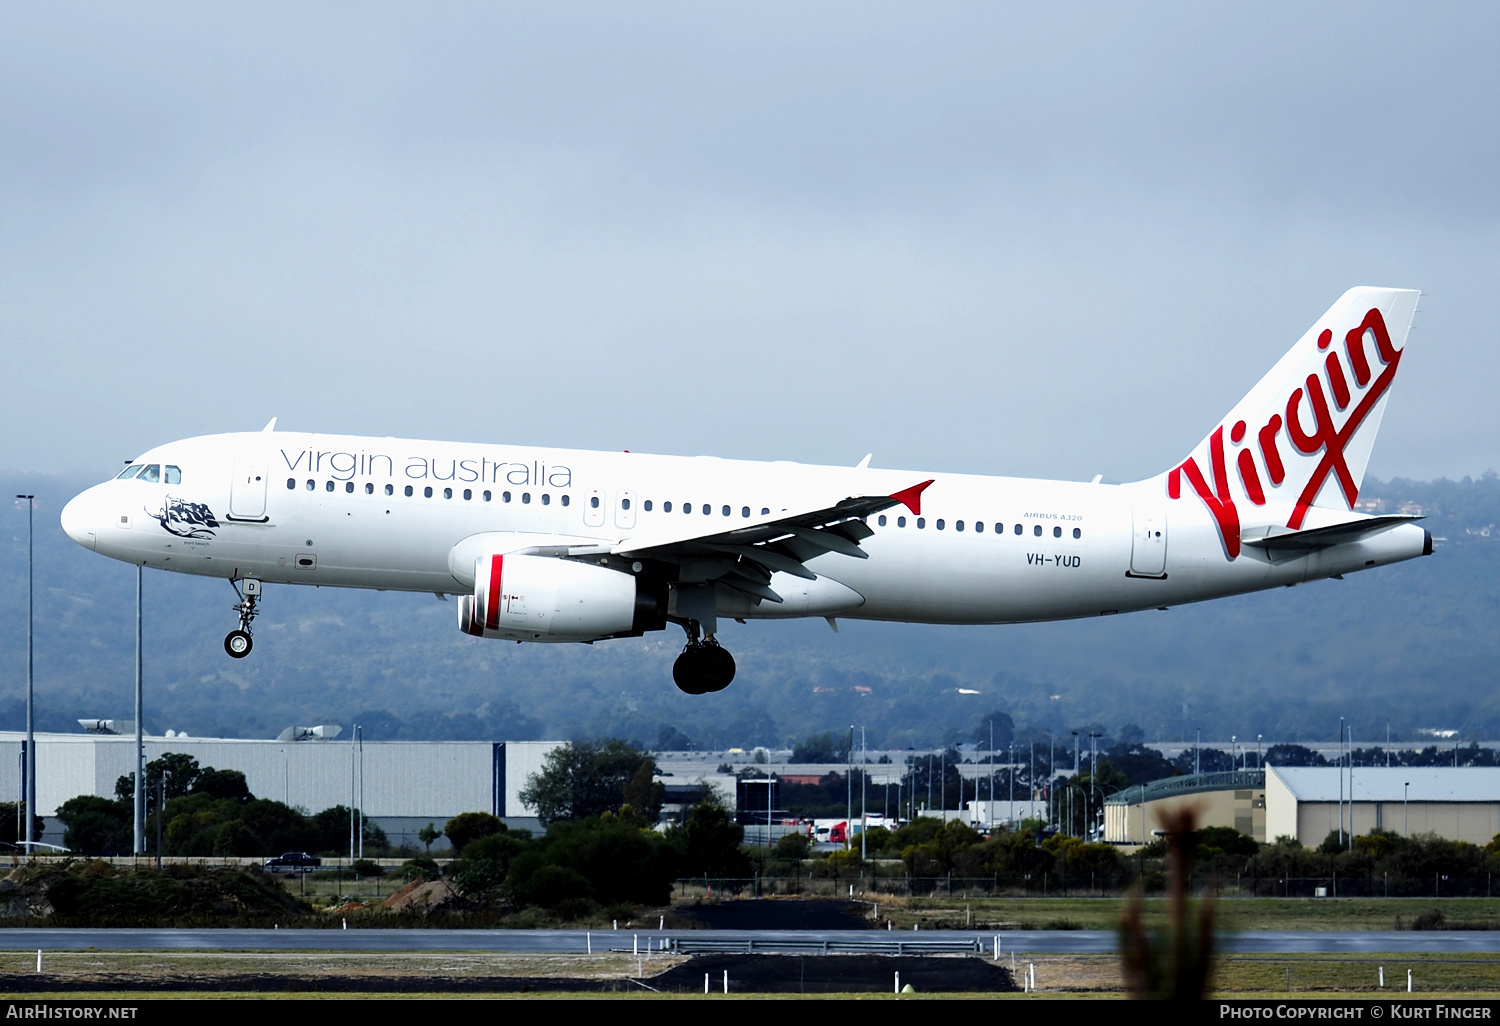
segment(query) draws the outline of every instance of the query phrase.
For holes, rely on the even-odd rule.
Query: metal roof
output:
[[[1262,770],[1217,772],[1185,775],[1161,779],[1144,785],[1133,786],[1111,795],[1105,801],[1105,805],[1129,805],[1189,794],[1215,791],[1260,788],[1264,786],[1265,776]]]
[[[1353,800],[1392,802],[1407,800],[1417,802],[1500,802],[1500,768],[1484,767],[1357,767],[1353,768]],[[1342,794],[1346,801],[1350,796],[1348,770],[1335,767],[1289,767],[1269,766],[1266,771],[1275,775],[1298,800],[1304,802],[1337,802]]]

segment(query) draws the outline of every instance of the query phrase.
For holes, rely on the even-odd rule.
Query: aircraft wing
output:
[[[863,521],[866,517],[901,504],[919,514],[921,493],[933,482],[929,480],[889,495],[849,497],[824,508],[764,516],[725,530],[669,532],[626,538],[607,548],[600,546],[596,553],[625,560],[653,561],[675,566],[677,583],[690,584],[717,582],[766,601],[781,603],[782,599],[768,584],[777,571],[812,581],[818,576],[803,564],[829,552],[857,558],[868,558],[859,543],[874,533]],[[592,554],[574,549],[569,555],[582,559]]]

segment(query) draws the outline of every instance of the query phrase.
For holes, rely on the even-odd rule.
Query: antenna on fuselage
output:
[[[277,421],[277,417],[273,416],[267,423],[262,430],[262,433],[269,433],[273,431]]]

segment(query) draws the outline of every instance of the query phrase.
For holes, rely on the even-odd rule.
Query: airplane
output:
[[[236,590],[239,624],[223,641],[229,657],[246,657],[265,583],[427,592],[456,597],[460,630],[473,637],[528,642],[597,642],[680,626],[687,637],[672,674],[679,689],[697,695],[720,691],[735,677],[735,660],[719,641],[718,621],[821,617],[938,624],[998,624],[1089,617],[1150,609],[1319,580],[1431,554],[1432,536],[1409,516],[1358,512],[1359,489],[1418,302],[1418,291],[1359,287],[1345,293],[1180,463],[1148,480],[1120,485],[876,469],[866,459],[846,467],[277,431],[274,417],[262,431],[210,435],[168,443],[134,458],[119,475],[76,496],[61,513],[62,528],[78,544],[124,563],[227,579]]]

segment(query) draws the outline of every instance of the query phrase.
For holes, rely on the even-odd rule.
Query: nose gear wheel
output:
[[[252,649],[251,623],[258,613],[257,605],[260,597],[260,581],[247,580],[243,592],[237,581],[231,579],[231,584],[240,600],[233,608],[239,615],[239,628],[227,634],[224,640],[224,649],[229,656],[237,659],[246,657]]]

